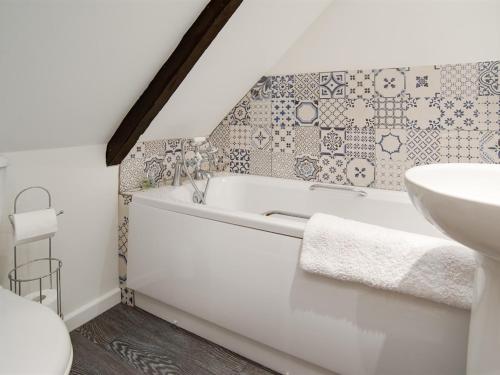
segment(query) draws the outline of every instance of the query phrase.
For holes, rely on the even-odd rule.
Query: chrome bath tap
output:
[[[197,137],[199,138],[185,139],[181,141],[181,161],[176,164],[172,185],[177,186],[181,184],[180,179],[182,171],[186,174],[194,189],[193,200],[196,203],[206,204],[206,198],[210,181],[212,168],[215,168],[215,156],[218,150],[205,137]],[[194,155],[191,159],[186,159],[186,145],[187,143],[194,148]],[[202,192],[195,182],[196,181],[205,180],[206,178],[207,182],[203,191]],[[204,163],[208,163],[208,170],[203,169],[202,167]],[[189,171],[189,166],[194,168],[193,177]]]

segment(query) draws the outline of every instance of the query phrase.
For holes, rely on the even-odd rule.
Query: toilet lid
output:
[[[63,321],[50,309],[38,303],[24,299],[7,290],[0,288],[0,374],[42,374],[61,375],[69,373],[72,359],[72,347],[68,331]]]

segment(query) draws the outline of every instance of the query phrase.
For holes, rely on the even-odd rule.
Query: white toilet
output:
[[[0,287],[0,374],[47,375],[58,375],[69,374],[71,367],[73,355],[70,337],[64,322],[50,309],[38,303],[28,300]],[[6,159],[0,156],[0,201],[4,199],[4,189],[5,169],[7,165]],[[0,202],[0,218],[2,217],[2,208]]]
[[[0,288],[0,374],[47,375],[58,375],[69,374],[71,367],[73,354],[70,337],[64,322],[50,309],[38,303],[22,298],[7,290]]]

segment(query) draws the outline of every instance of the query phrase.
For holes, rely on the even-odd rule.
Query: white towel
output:
[[[12,222],[14,230],[14,242],[16,246],[27,243],[49,238],[54,236],[58,229],[56,213],[54,209],[45,209],[43,210],[33,211],[22,213],[12,215]]]
[[[471,309],[473,280],[476,264],[473,251],[452,241],[395,230],[323,214],[315,214],[307,223],[304,235],[300,260],[301,268],[308,272],[344,281],[357,282],[376,288],[398,292],[465,309]]]

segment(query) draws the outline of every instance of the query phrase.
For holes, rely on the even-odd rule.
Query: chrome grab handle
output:
[[[309,186],[309,190],[324,189],[349,191],[357,194],[364,197],[368,195],[367,191],[355,187],[347,186],[342,186],[338,185],[326,184],[316,183],[318,184],[313,184]]]
[[[273,211],[268,211],[262,214],[265,216],[270,216],[277,215],[286,216],[304,219],[309,219],[312,217],[310,216],[298,213],[295,213],[287,211],[275,210],[271,210]]]

